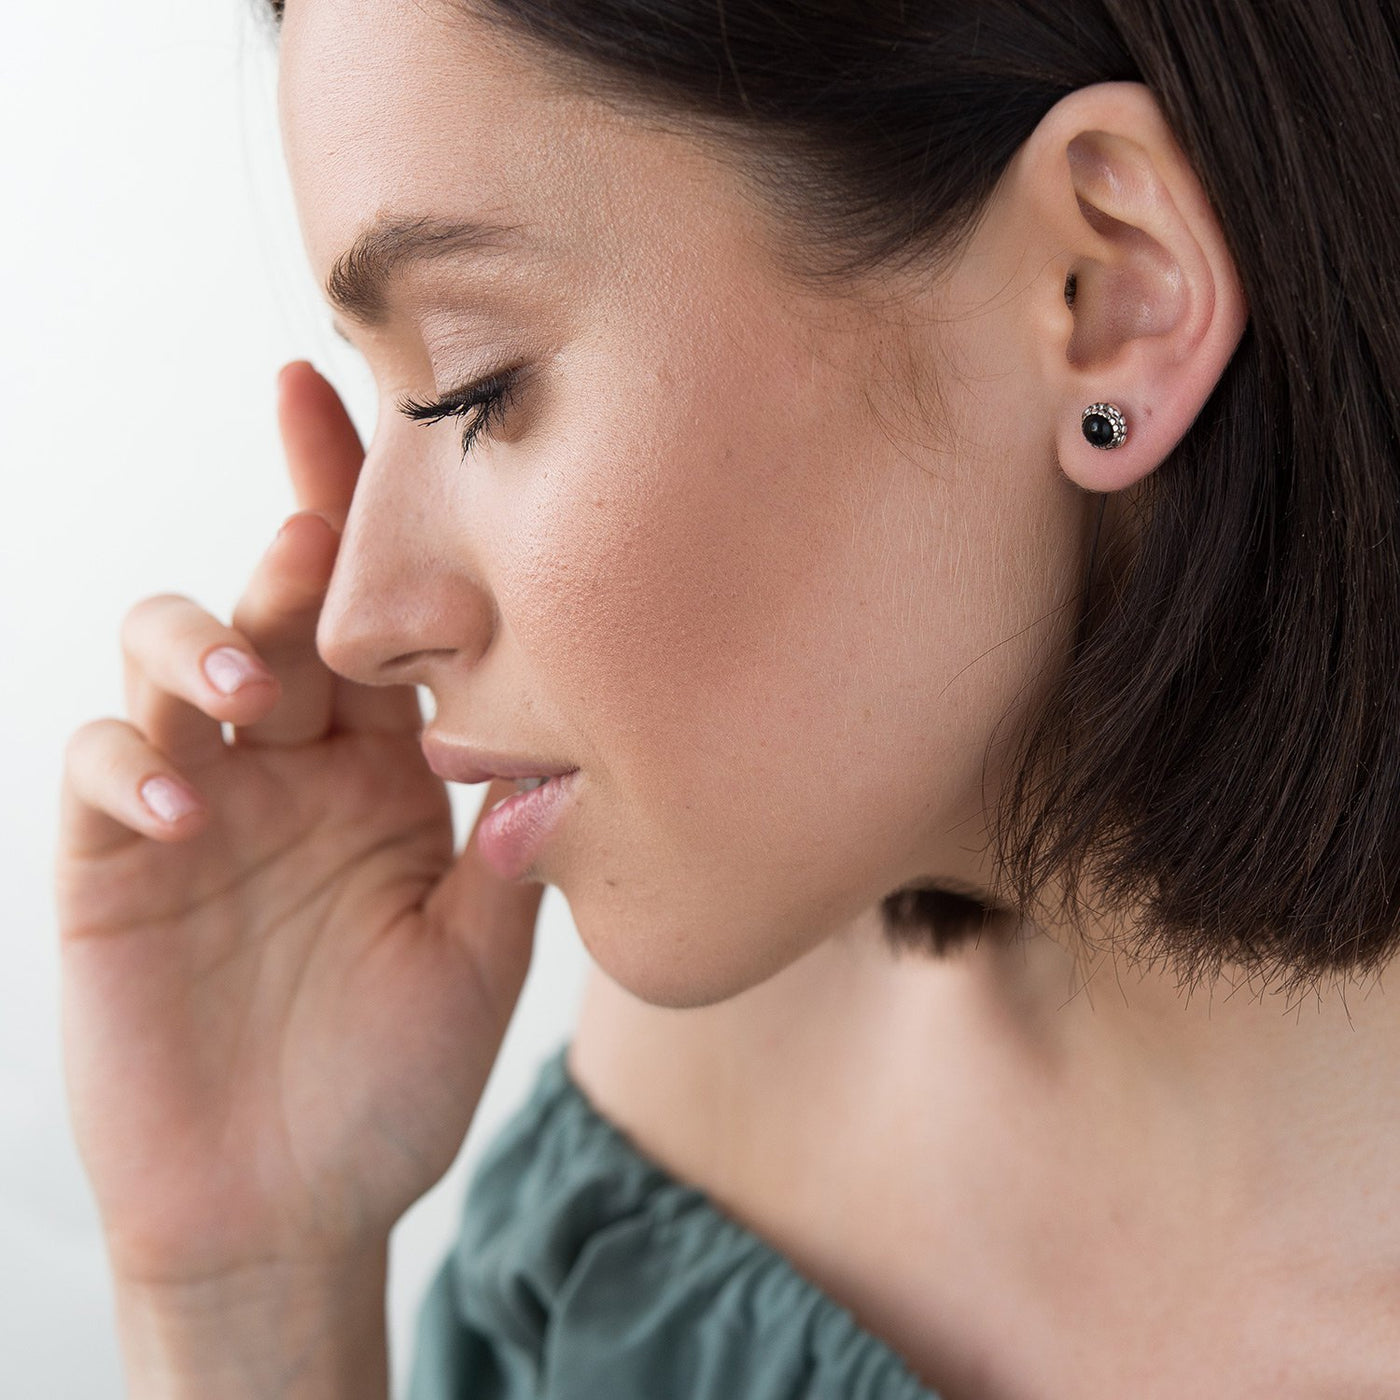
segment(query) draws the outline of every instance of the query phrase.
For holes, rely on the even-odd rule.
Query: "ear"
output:
[[[1089,492],[1112,492],[1133,484],[1156,468],[1185,434],[1211,393],[1243,334],[1249,309],[1215,212],[1149,88],[1140,83],[1112,82],[1077,89],[1049,110],[1017,154],[1012,177],[1025,214],[1044,235],[1047,253],[1034,348],[1056,416],[1056,453],[1065,475]],[[1097,448],[1082,434],[1081,411],[1096,401],[1118,405],[1127,422],[1126,440],[1116,448]]]

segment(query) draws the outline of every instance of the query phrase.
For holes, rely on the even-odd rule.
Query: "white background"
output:
[[[71,731],[94,717],[123,714],[119,629],[128,607],[153,592],[182,592],[227,621],[250,570],[294,505],[274,422],[273,376],[285,360],[308,357],[342,390],[365,436],[374,410],[367,373],[334,335],[306,264],[281,160],[275,110],[275,51],[247,0],[64,0],[7,6],[0,28],[0,201],[0,436],[0,873],[6,898],[0,1002],[0,1394],[20,1400],[110,1400],[125,1395],[101,1234],[67,1125],[58,1033],[58,972],[50,881],[63,748]],[[407,1380],[414,1310],[454,1231],[465,1180],[484,1143],[525,1094],[541,1059],[570,1035],[588,961],[559,890],[546,890],[530,977],[462,1153],[450,1173],[401,1221],[392,1241],[389,1310],[396,1394]],[[461,841],[485,790],[452,788]]]

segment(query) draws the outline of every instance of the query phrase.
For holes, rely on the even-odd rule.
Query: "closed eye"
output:
[[[434,423],[449,417],[470,417],[463,430],[461,447],[464,457],[479,437],[490,431],[493,421],[498,427],[519,386],[522,369],[518,368],[498,372],[448,393],[435,401],[421,402],[407,396],[398,402],[398,410],[413,421]]]

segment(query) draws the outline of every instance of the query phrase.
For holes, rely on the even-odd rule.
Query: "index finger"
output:
[[[335,388],[306,360],[297,360],[284,365],[277,377],[277,417],[294,493],[299,509],[325,512],[339,531],[343,530],[365,452],[357,432]]]

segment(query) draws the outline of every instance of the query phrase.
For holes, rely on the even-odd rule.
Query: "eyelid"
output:
[[[528,364],[521,363],[494,372],[444,395],[435,401],[420,402],[406,396],[398,404],[399,411],[414,421],[433,423],[448,417],[470,418],[462,432],[461,447],[463,461],[477,441],[491,434],[493,423],[501,423],[529,374]]]
[[[398,410],[412,420],[422,422],[436,422],[485,402],[509,389],[520,373],[520,367],[495,372],[451,390],[434,400],[420,401],[406,395],[398,401]]]

